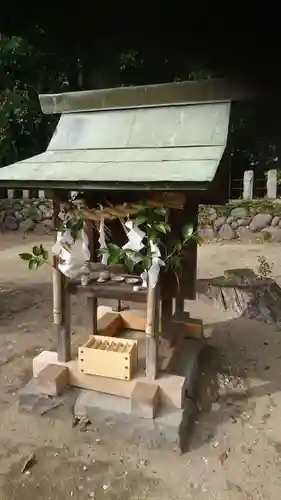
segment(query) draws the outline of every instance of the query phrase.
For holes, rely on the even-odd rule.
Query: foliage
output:
[[[60,90],[67,86],[67,81],[65,76],[58,67],[58,60],[54,59],[49,55],[36,50],[20,37],[9,37],[0,36],[0,104],[1,108],[0,121],[0,167],[32,156],[43,151],[47,146],[57,122],[57,118],[43,115],[38,100],[38,93]]]
[[[258,271],[260,278],[267,278],[272,277],[273,268],[273,264],[268,262],[268,261],[265,256],[260,256],[258,257],[259,267]]]
[[[117,245],[109,242],[108,249],[103,249],[99,250],[100,255],[106,253],[108,256],[108,264],[124,264],[130,272],[139,270],[140,272],[145,269],[149,269],[152,263],[153,254],[150,245],[150,240],[159,247],[161,251],[161,258],[165,264],[165,271],[172,269],[177,276],[181,271],[181,263],[183,256],[183,251],[186,246],[191,240],[195,240],[199,245],[201,242],[199,236],[195,233],[193,227],[189,224],[184,225],[182,229],[180,238],[176,240],[172,238],[168,239],[164,237],[170,233],[172,229],[168,221],[169,210],[163,207],[151,207],[146,206],[131,220],[145,233],[144,242],[144,248],[140,251],[124,250]],[[136,258],[137,263],[133,262]]]
[[[189,224],[184,225],[181,231],[181,235],[177,240],[164,238],[171,232],[171,227],[168,221],[169,210],[162,207],[149,207],[144,204],[144,208],[132,219],[135,225],[141,228],[145,234],[144,241],[144,248],[140,251],[135,251],[123,249],[111,241],[107,243],[107,249],[99,249],[99,255],[107,254],[108,258],[108,265],[120,264],[124,264],[130,273],[143,271],[149,269],[152,264],[153,255],[150,244],[150,240],[161,249],[161,258],[165,264],[164,270],[172,269],[177,278],[181,272],[181,264],[185,247],[193,240],[198,244],[202,243],[199,236],[195,233],[193,227]],[[81,217],[75,217],[70,213],[65,216],[57,230],[71,235],[72,243],[66,240],[63,246],[70,251],[72,245],[76,240],[82,230],[84,221]],[[41,244],[40,246],[34,246],[31,253],[21,253],[19,256],[22,260],[27,261],[30,270],[36,270],[45,263],[52,265],[48,260],[48,253]]]
[[[41,246],[34,246],[31,253],[23,253],[19,254],[19,257],[23,260],[28,262],[28,266],[30,270],[36,270],[46,263],[49,264],[48,259],[48,251],[44,248],[42,244],[39,245]]]

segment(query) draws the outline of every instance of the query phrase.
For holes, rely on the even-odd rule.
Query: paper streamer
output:
[[[150,240],[150,245],[152,256],[152,264],[148,271],[149,281],[151,284],[152,288],[156,288],[155,287],[157,283],[160,270],[161,267],[166,265],[165,264],[164,262],[161,258],[161,253],[158,246]]]
[[[107,249],[106,239],[105,238],[104,219],[100,220],[99,233],[100,234],[99,239],[100,249]],[[102,256],[101,263],[105,265],[107,265],[108,259],[108,255],[107,253],[103,253]]]

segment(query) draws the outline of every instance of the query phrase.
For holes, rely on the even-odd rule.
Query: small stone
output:
[[[94,492],[90,492],[89,497],[90,495],[90,498],[94,499],[95,497],[95,493]]]
[[[280,217],[277,216],[273,217],[273,218],[271,222],[271,225],[275,227],[276,225],[277,227],[279,222],[279,218]]]
[[[262,229],[266,227],[271,223],[272,217],[270,214],[262,213],[258,214],[256,214],[252,220],[252,221],[249,226],[251,231],[257,231]]]
[[[25,233],[33,230],[35,226],[35,222],[30,218],[27,219],[23,221],[19,224],[19,231],[23,232]]]
[[[5,219],[5,225],[8,230],[17,230],[18,228],[18,223],[17,219],[13,216],[11,215],[7,215]]]
[[[23,218],[23,216],[21,212],[18,211],[14,213],[15,218],[19,221],[21,221]]]
[[[219,237],[223,240],[231,240],[235,238],[236,236],[234,231],[230,225],[228,224],[223,224],[220,229],[219,232]]]
[[[110,485],[106,484],[102,486],[103,490],[105,491],[110,487],[108,486]]]
[[[34,212],[33,217],[36,222],[38,222],[42,221],[43,217],[43,215],[40,209],[37,208],[36,210],[35,208]]]
[[[234,220],[231,224],[231,226],[235,231],[238,227],[238,223],[235,221]]]
[[[265,228],[261,231],[264,235],[266,232],[269,236],[269,241],[274,242],[281,242],[281,229],[278,227],[274,227],[270,226],[270,227]]]
[[[148,462],[147,460],[141,460],[140,463],[140,465],[145,466],[147,466]]]
[[[237,207],[231,210],[231,215],[235,218],[243,218],[248,216],[248,210],[244,207]]]
[[[234,221],[234,217],[233,216],[229,216],[228,218],[227,216],[226,223],[230,224]]]
[[[226,221],[226,217],[220,216],[222,217],[218,217],[214,222],[214,227],[215,231],[218,231],[221,227]]]
[[[208,217],[209,221],[213,222],[214,221],[216,220],[217,216],[217,214],[216,209],[215,209],[212,207],[210,207],[208,211]]]
[[[215,234],[213,228],[209,226],[207,226],[205,227],[200,229],[199,232],[199,236],[205,241],[213,241],[215,238]]]
[[[237,228],[236,232],[237,236],[241,242],[246,243],[252,241],[253,237],[253,234],[249,228],[244,226],[241,226]]]
[[[249,217],[244,217],[246,218],[241,218],[237,219],[237,222],[239,226],[248,226],[250,223],[251,222],[251,218]]]

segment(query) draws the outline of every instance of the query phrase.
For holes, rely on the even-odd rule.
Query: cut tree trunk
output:
[[[225,272],[224,276],[208,279],[197,280],[197,292],[199,296],[203,295],[212,300],[214,304],[225,311],[232,313],[237,317],[245,317],[250,319],[254,319],[268,323],[277,323],[281,322],[281,289],[273,279],[259,277],[251,269],[238,269],[234,270],[229,270]]]

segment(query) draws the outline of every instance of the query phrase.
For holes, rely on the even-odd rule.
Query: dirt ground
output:
[[[52,300],[51,273],[47,267],[35,273],[28,272],[25,263],[19,260],[18,253],[29,249],[35,239],[21,240],[18,235],[4,236],[0,235],[0,500],[59,499],[99,499],[210,500],[281,500],[281,354],[280,329],[252,321],[231,318],[203,300],[188,305],[193,315],[214,326],[210,344],[202,359],[201,405],[203,411],[196,423],[190,451],[181,457],[172,450],[149,447],[133,438],[124,443],[120,438],[100,433],[97,427],[83,433],[77,427],[72,428],[71,412],[64,407],[54,410],[42,417],[18,412],[18,392],[32,376],[32,358],[43,349],[55,348],[55,339],[52,328]],[[281,283],[281,258],[280,245],[209,244],[200,248],[198,269],[199,277],[220,274],[224,269],[247,266],[256,269],[258,265],[257,256],[263,255],[274,264],[274,277]],[[86,335],[83,302],[74,302],[73,335]],[[209,375],[218,376],[220,383],[220,396],[218,400],[210,396],[207,382]],[[28,474],[21,474],[21,465],[31,452],[36,453],[37,461]]]

